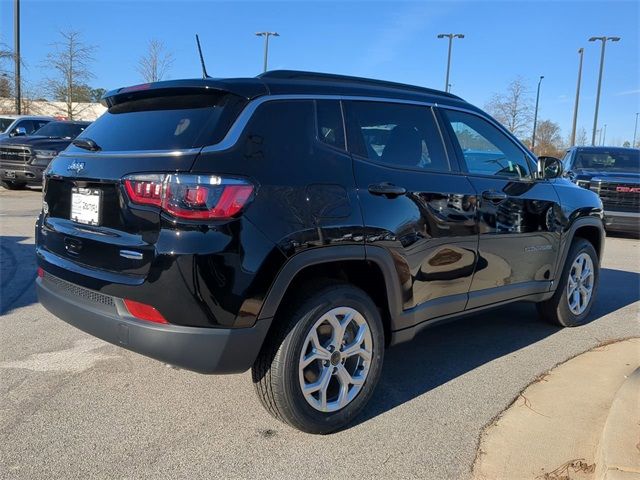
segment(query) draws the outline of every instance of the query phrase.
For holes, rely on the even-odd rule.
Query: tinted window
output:
[[[35,130],[37,130],[48,124],[51,121],[45,120],[34,120],[34,126]]]
[[[320,100],[316,102],[317,126],[318,131],[317,133],[319,140],[327,144],[341,149],[345,149],[345,142],[342,115],[340,105],[338,101],[326,100]]]
[[[27,135],[29,135],[35,131],[33,130],[36,130],[34,123],[32,120],[22,120],[18,122],[14,128],[14,130],[18,128],[24,128]]]
[[[352,152],[371,160],[393,166],[429,170],[449,170],[448,163],[431,109],[423,106],[375,102],[347,101],[347,112],[349,127],[349,144]]]
[[[200,147],[219,142],[227,131],[244,102],[238,97],[227,94],[208,94],[204,95],[180,95],[133,100],[112,107],[82,133],[82,137],[95,141],[103,151],[157,150],[168,150]],[[70,152],[79,147],[70,146]]]
[[[14,121],[14,119],[10,118],[0,118],[0,133],[4,133]]]
[[[450,123],[457,145],[464,160],[469,173],[487,175],[493,175],[513,177],[530,177],[530,170],[524,152],[511,140],[499,130],[487,121],[475,115],[451,110],[443,110],[444,116]]]
[[[572,154],[571,156],[571,151],[567,151],[565,155],[562,160],[564,170],[566,171],[570,171],[571,169],[571,160]]]
[[[34,135],[56,138],[68,138],[73,139],[79,135],[88,125],[63,122],[51,122],[34,132]]]
[[[616,170],[625,170],[638,171],[640,168],[640,150],[618,150],[612,149],[610,150],[587,151],[579,150],[576,153],[576,158],[574,168],[579,169]]]

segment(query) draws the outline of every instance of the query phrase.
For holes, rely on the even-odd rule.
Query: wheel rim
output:
[[[344,408],[359,394],[363,387],[370,369],[373,347],[372,335],[368,324],[363,315],[351,307],[338,307],[327,312],[318,319],[308,333],[304,341],[299,361],[299,381],[301,390],[306,401],[315,409],[322,412],[333,412]]]
[[[567,284],[567,299],[569,310],[575,315],[581,315],[587,308],[592,296],[595,276],[593,262],[590,256],[585,253],[580,253],[576,258],[573,263],[570,270]]]

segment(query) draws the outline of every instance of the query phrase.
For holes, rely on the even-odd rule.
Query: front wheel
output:
[[[362,410],[371,397],[380,376],[384,350],[384,336],[382,322],[377,308],[367,294],[354,286],[338,284],[301,292],[300,297],[306,299],[281,317],[252,369],[252,375],[257,394],[263,405],[273,416],[297,429],[310,433],[321,434],[329,433],[345,426]]]
[[[596,252],[592,244],[585,239],[577,238],[571,246],[566,261],[564,268],[555,293],[549,300],[537,304],[540,316],[549,321],[564,327],[572,327],[584,324],[590,311],[597,291],[600,267]]]

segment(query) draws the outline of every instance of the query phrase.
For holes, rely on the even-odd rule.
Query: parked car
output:
[[[634,233],[640,232],[640,149],[600,146],[598,147],[572,147],[567,151],[563,161],[567,176],[580,186],[592,190],[598,194],[603,202],[605,214],[605,225],[607,230]]]
[[[103,99],[109,109],[50,164],[45,176],[43,209],[36,226],[38,268],[37,289],[41,304],[64,321],[111,343],[176,366],[202,373],[237,373],[251,369],[256,392],[265,408],[275,417],[305,432],[326,433],[346,426],[367,404],[380,377],[385,348],[412,339],[420,330],[452,317],[516,301],[536,302],[543,318],[564,327],[584,324],[596,295],[604,237],[602,205],[597,195],[563,178],[560,160],[548,157],[538,159],[486,113],[450,93],[388,82],[308,72],[274,71],[252,78],[166,81],[110,91]]]
[[[54,120],[54,117],[42,116],[12,115],[0,115],[0,139],[11,136],[30,135],[41,127]]]
[[[68,146],[74,138],[82,132],[91,123],[78,121],[56,121],[48,123],[31,135],[6,138],[0,141],[0,184],[6,189],[20,189],[28,185],[40,185],[42,181],[42,173],[54,157]]]

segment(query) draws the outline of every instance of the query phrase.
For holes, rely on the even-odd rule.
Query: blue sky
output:
[[[193,34],[200,33],[209,73],[213,76],[253,76],[262,70],[263,42],[253,34],[259,30],[278,31],[282,36],[271,41],[269,67],[323,71],[386,79],[444,89],[447,41],[435,39],[439,32],[463,32],[467,37],[454,43],[451,78],[452,92],[483,108],[492,93],[502,91],[513,78],[522,76],[534,95],[538,75],[543,75],[539,118],[559,122],[564,137],[570,133],[578,63],[577,49],[585,47],[583,78],[578,126],[585,126],[590,139],[594,110],[600,43],[588,43],[589,36],[614,35],[623,37],[621,43],[608,43],[599,124],[607,124],[607,144],[632,139],[635,115],[640,109],[640,1],[518,1],[378,2],[350,1],[230,2],[161,0],[151,1],[99,1],[22,0],[22,45],[26,80],[36,88],[47,72],[40,66],[60,29],[80,29],[86,42],[97,46],[93,86],[109,89],[142,82],[134,67],[150,38],[160,38],[177,58],[168,78],[198,77],[200,73]],[[12,45],[12,0],[0,0],[0,41]]]

